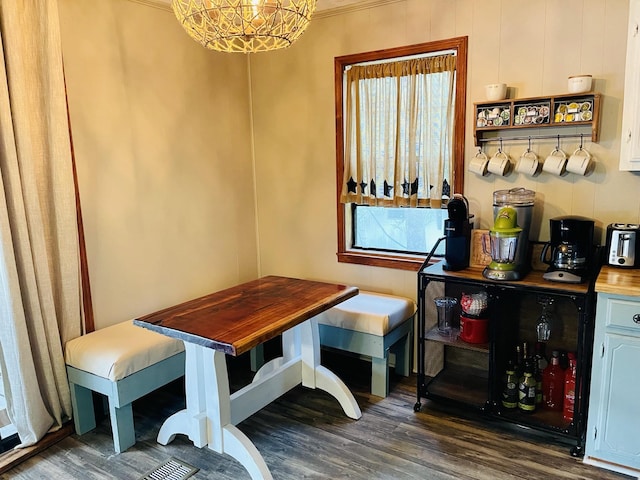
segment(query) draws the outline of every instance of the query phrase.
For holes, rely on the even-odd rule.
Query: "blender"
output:
[[[535,192],[521,187],[494,191],[493,196],[493,214],[495,219],[501,208],[508,206],[514,208],[517,214],[517,220],[518,226],[522,229],[518,241],[518,248],[514,261],[516,270],[523,276],[530,270],[529,253],[529,239],[534,207],[535,196]]]
[[[520,241],[520,237],[523,230],[517,223],[517,213],[515,208],[507,206],[500,209],[495,219],[494,226],[489,232],[490,248],[487,249],[485,237],[483,239],[483,251],[491,256],[492,260],[489,264],[483,271],[483,277],[493,280],[518,280],[522,277],[522,273],[517,267],[518,249],[522,248]]]

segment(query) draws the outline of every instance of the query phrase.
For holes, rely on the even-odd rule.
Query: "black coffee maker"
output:
[[[594,231],[594,221],[585,217],[573,216],[564,216],[550,219],[550,241],[544,245],[541,254],[541,261],[550,266],[542,278],[551,281],[573,283],[581,283],[587,280],[594,258],[594,247],[593,243]]]
[[[469,266],[470,256],[471,232],[473,228],[473,215],[469,215],[469,207],[468,200],[460,194],[454,194],[453,198],[449,200],[447,206],[449,218],[445,220],[444,227],[445,249],[445,260],[442,269],[452,271],[465,269]]]

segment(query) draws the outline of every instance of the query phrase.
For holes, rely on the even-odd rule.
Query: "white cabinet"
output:
[[[599,293],[597,298],[596,323],[593,352],[590,400],[584,462],[636,477],[640,477],[640,383],[637,372],[640,367],[640,297],[632,297]]]
[[[624,91],[621,147],[619,169],[623,170],[640,171],[640,0],[630,0],[629,13],[629,20]]]

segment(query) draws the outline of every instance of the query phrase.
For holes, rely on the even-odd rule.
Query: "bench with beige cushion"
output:
[[[95,331],[67,342],[65,346],[65,359],[70,387],[76,434],[81,435],[96,428],[96,421],[92,392],[99,393],[107,397],[115,451],[119,454],[135,444],[135,435],[132,405],[133,401],[184,375],[184,347],[183,342],[134,325],[130,320]]]
[[[358,295],[347,300],[318,315],[318,320],[321,345],[369,357],[372,363],[371,394],[385,398],[389,392],[389,352],[395,353],[395,372],[408,377],[410,373],[413,321],[416,310],[416,303],[408,298],[365,291],[361,291]]]

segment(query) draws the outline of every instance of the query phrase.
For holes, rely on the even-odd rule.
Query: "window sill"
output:
[[[338,263],[349,263],[388,268],[412,271],[418,271],[426,259],[426,255],[424,256],[405,255],[397,254],[396,255],[385,253],[385,254],[369,251],[349,251],[345,252],[337,252]],[[438,261],[441,257],[434,257],[432,261]]]

